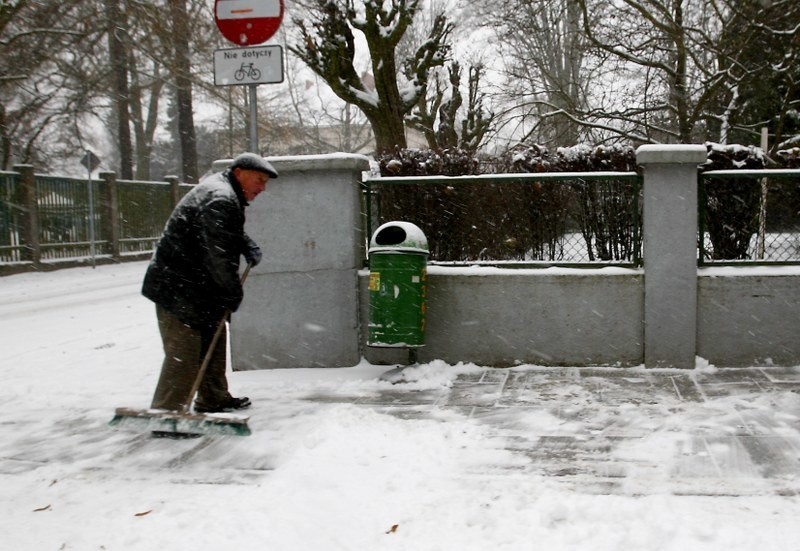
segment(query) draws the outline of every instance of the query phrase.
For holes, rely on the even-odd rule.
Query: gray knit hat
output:
[[[242,169],[259,171],[269,175],[270,178],[277,178],[279,175],[272,165],[262,157],[253,153],[243,153],[236,157],[230,166],[231,169],[238,168]]]

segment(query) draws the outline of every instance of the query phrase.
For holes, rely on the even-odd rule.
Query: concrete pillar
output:
[[[231,351],[234,370],[276,368],[341,367],[356,365],[360,362],[358,276],[363,257],[361,182],[362,172],[369,169],[369,160],[362,155],[334,154],[326,155],[269,158],[281,176],[268,182],[267,189],[246,210],[246,231],[262,248],[265,260],[253,269],[245,285],[245,298],[231,325]],[[215,163],[215,169],[220,169],[226,163]]]
[[[644,306],[644,358],[646,367],[694,368],[696,351],[697,287],[697,183],[698,165],[706,161],[706,148],[701,145],[644,145],[637,150],[637,162],[644,169],[643,204],[645,289]]]
[[[164,177],[165,181],[169,183],[170,187],[170,197],[172,204],[173,210],[177,205],[181,198],[180,191],[180,180],[178,176],[170,175]]]
[[[107,226],[104,231],[104,235],[108,236],[110,247],[110,253],[113,260],[119,261],[121,257],[120,240],[119,206],[116,172],[101,172],[97,175],[104,184],[101,188],[103,195],[101,202],[105,211],[105,218]]]

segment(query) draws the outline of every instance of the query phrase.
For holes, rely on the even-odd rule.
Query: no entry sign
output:
[[[284,11],[284,0],[215,0],[215,21],[220,31],[225,38],[239,46],[247,46],[261,44],[273,36],[281,25]]]

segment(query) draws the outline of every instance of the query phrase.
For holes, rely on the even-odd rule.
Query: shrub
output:
[[[567,184],[555,182],[515,183],[481,183],[382,185],[379,191],[378,207],[381,221],[398,219],[416,223],[428,237],[432,259],[443,261],[505,260],[561,260],[565,257],[566,235],[572,232],[582,235],[588,260],[633,260],[639,245],[634,227],[638,222],[638,192],[628,183],[574,179]],[[496,159],[477,159],[459,150],[434,151],[404,149],[378,158],[382,176],[453,176],[483,173],[540,173],[545,172],[632,171],[636,169],[634,148],[621,146],[590,148],[586,145],[559,149],[554,153],[539,145],[519,145]]]

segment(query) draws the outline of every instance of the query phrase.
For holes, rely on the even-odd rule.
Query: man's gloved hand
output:
[[[243,254],[247,262],[254,266],[258,265],[261,261],[263,257],[262,252],[260,248],[252,239],[248,239]]]

